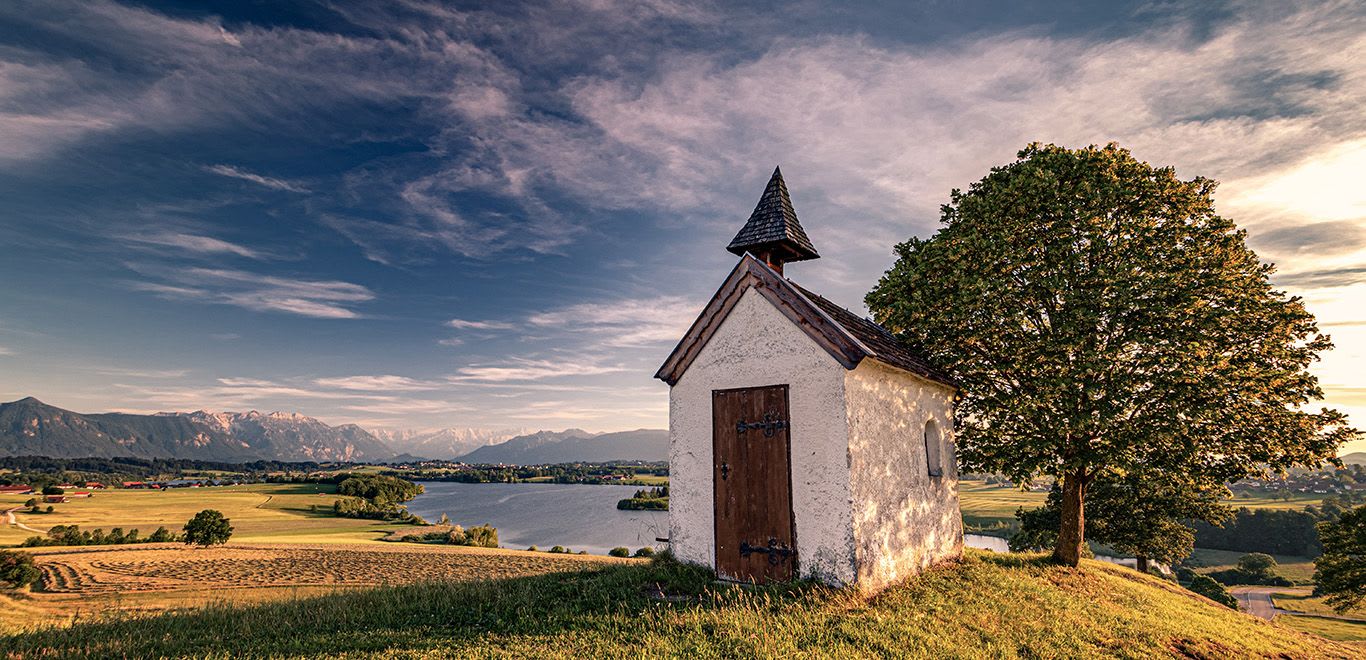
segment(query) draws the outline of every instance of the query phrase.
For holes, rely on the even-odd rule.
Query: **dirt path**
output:
[[[24,507],[15,507],[5,511],[8,524],[16,527],[21,530],[33,532],[40,535],[46,533],[42,530],[36,529],[19,522],[15,516],[14,512],[22,509]]]

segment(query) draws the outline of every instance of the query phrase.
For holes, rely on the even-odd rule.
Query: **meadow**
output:
[[[79,525],[83,528],[137,528],[144,537],[161,525],[178,533],[186,521],[199,511],[208,508],[217,509],[230,519],[235,529],[232,540],[243,542],[301,543],[350,543],[374,541],[399,526],[379,521],[332,517],[330,509],[336,498],[335,487],[329,484],[252,484],[239,486],[153,490],[115,489],[95,490],[92,498],[76,498],[66,503],[55,504],[52,514],[16,513],[17,521],[43,531],[55,525]],[[17,545],[34,533],[7,526],[0,529],[0,545]],[[22,505],[30,496],[0,495],[0,510]],[[329,511],[312,511],[315,506]]]
[[[1362,647],[1332,642],[1226,609],[1162,580],[1098,562],[1085,561],[1080,570],[1049,566],[1040,555],[1004,555],[973,551],[961,563],[943,566],[873,597],[807,584],[744,588],[717,585],[709,572],[664,561],[592,566],[552,574],[447,583],[420,583],[301,597],[257,605],[221,604],[201,609],[150,616],[126,614],[82,621],[65,630],[36,630],[0,638],[0,646],[21,657],[297,657],[321,655],[356,657],[849,657],[875,655],[892,657],[1107,658],[1194,657],[1366,658]]]

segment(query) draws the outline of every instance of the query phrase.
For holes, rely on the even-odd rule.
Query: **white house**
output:
[[[952,433],[954,384],[881,327],[793,283],[782,275],[784,263],[819,257],[799,223],[780,172],[776,169],[754,212],[727,249],[743,256],[656,375],[670,388],[670,548],[678,559],[713,567],[723,579],[760,582],[806,576],[871,592],[962,554],[962,531]]]

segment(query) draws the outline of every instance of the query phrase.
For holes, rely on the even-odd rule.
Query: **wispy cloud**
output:
[[[206,171],[223,176],[247,181],[267,188],[298,193],[308,193],[308,189],[296,183],[287,180],[254,173],[235,166],[223,164],[216,164],[203,167]]]
[[[318,386],[324,388],[363,391],[395,392],[400,391],[417,391],[437,389],[442,384],[421,381],[406,377],[393,375],[380,375],[376,376],[357,376],[322,378],[316,379],[312,382]]]
[[[513,324],[499,321],[491,321],[487,320],[479,321],[460,319],[447,320],[446,325],[452,328],[459,329],[492,330],[507,330],[515,327]]]
[[[514,358],[502,364],[484,365],[474,365],[460,368],[451,380],[455,382],[472,381],[504,382],[511,381],[530,381],[577,376],[590,376],[622,372],[628,370],[622,366],[606,364],[591,360],[580,361]]]
[[[684,333],[700,309],[701,301],[673,296],[656,296],[639,299],[625,299],[606,302],[583,303],[531,315],[527,320],[531,325],[541,328],[555,328],[578,332],[592,333],[594,340],[608,346],[640,346],[676,342]]]
[[[134,282],[134,288],[151,292],[166,298],[231,305],[255,311],[286,313],[317,318],[354,319],[363,316],[352,307],[376,297],[367,287],[345,281],[296,279],[265,275],[238,270],[206,268],[173,269],[132,265],[135,270],[166,280],[162,282]]]
[[[160,232],[156,233],[127,235],[125,239],[131,242],[170,247],[201,254],[229,254],[254,259],[261,259],[265,256],[259,251],[231,242],[207,236],[173,232]]]

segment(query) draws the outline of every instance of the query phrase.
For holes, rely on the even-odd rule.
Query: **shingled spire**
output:
[[[779,168],[775,167],[773,174],[755,209],[746,223],[726,248],[737,256],[749,252],[781,274],[783,263],[820,258],[819,255],[804,231],[796,215],[786,186]]]

